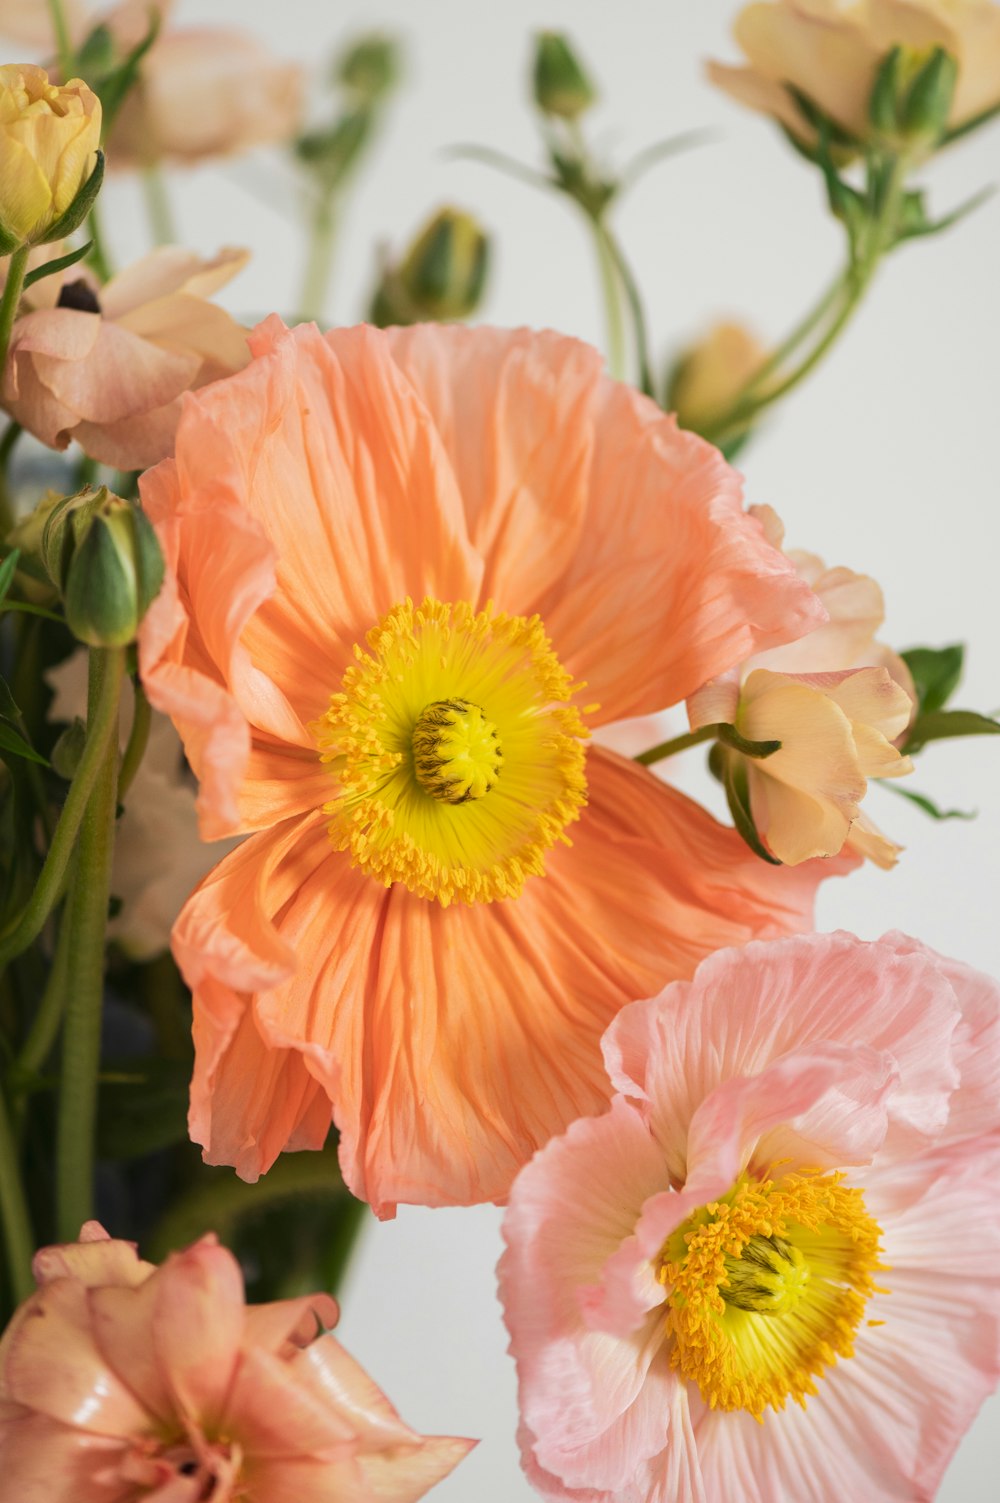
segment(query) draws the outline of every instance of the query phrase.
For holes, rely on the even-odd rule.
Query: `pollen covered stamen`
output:
[[[546,853],[558,843],[570,844],[566,831],[586,802],[585,743],[588,733],[575,700],[583,685],[575,683],[559,663],[538,617],[510,616],[464,602],[447,603],[429,597],[416,607],[410,599],[395,606],[360,643],[326,714],[310,728],[335,783],[334,796],[324,805],[334,846],[348,853],[353,864],[384,885],[401,883],[416,895],[443,903],[495,901],[517,896],[529,877],[544,874]]]
[[[803,1405],[830,1364],[853,1355],[853,1339],[870,1295],[878,1290],[880,1228],[865,1211],[862,1191],[843,1185],[841,1175],[789,1174],[774,1182],[743,1176],[728,1195],[701,1208],[673,1234],[661,1252],[657,1273],[667,1292],[667,1332],[672,1339],[671,1362],[684,1378],[695,1383],[710,1408],[746,1410],[759,1419],[766,1407],[782,1409],[789,1398]]]
[[[461,804],[481,797],[492,789],[499,775],[503,758],[495,725],[487,719],[481,707],[462,699],[436,701],[425,707],[418,717],[412,735],[414,772],[418,782],[432,797],[451,804]]]

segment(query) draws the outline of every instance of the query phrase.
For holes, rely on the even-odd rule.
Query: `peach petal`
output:
[[[153,1265],[138,1258],[136,1244],[118,1239],[112,1239],[96,1221],[85,1222],[78,1243],[51,1245],[38,1250],[33,1258],[32,1269],[37,1285],[42,1286],[58,1278],[71,1278],[87,1286],[107,1284],[130,1288],[143,1283],[155,1269]]]
[[[100,1503],[127,1503],[132,1494],[128,1484],[107,1486],[101,1477],[123,1455],[125,1442],[108,1437],[92,1435],[72,1425],[60,1423],[42,1414],[0,1402],[0,1470],[8,1496],[17,1503],[79,1503],[100,1499]]]
[[[828,17],[802,7],[755,3],[744,8],[737,17],[733,34],[753,67],[764,76],[779,81],[790,81],[845,129],[863,136],[868,122],[868,101],[881,50],[858,24],[831,11]]]
[[[242,1353],[227,1397],[222,1422],[257,1458],[292,1457],[349,1447],[356,1435],[348,1418],[331,1405],[322,1405],[297,1379],[294,1366],[258,1347]]]
[[[244,1348],[258,1347],[287,1359],[297,1350],[308,1348],[322,1330],[328,1330],[336,1325],[339,1315],[338,1303],[326,1293],[248,1306],[246,1312]]]
[[[595,724],[658,711],[683,699],[754,652],[801,635],[826,618],[821,606],[781,553],[766,542],[760,522],[742,512],[740,479],[713,449],[628,388],[606,381],[600,390],[588,508],[580,544],[562,580],[536,604],[561,660],[600,705]],[[614,561],[608,560],[608,534],[615,535]]]
[[[236,1372],[237,1357],[244,1331],[244,1290],[242,1273],[232,1253],[218,1245],[214,1236],[206,1236],[184,1252],[172,1254],[149,1282],[157,1295],[150,1322],[153,1351],[164,1384],[172,1395],[176,1411],[197,1420],[201,1429],[209,1431],[219,1422]]]
[[[249,259],[249,251],[226,248],[209,261],[180,246],[159,246],[146,256],[122,269],[104,285],[101,294],[102,308],[110,318],[117,320],[160,300],[181,293],[200,299],[208,298],[225,285],[244,267]]]
[[[82,360],[75,352],[34,353],[34,366],[40,381],[52,393],[58,403],[76,413],[80,419],[97,424],[112,424],[171,402],[192,384],[200,362],[195,354],[159,348],[120,325],[101,318],[97,338],[88,359]]]
[[[449,456],[468,519],[469,536],[487,561],[481,596],[502,601],[506,610],[531,616],[548,587],[557,586],[579,545],[587,504],[587,490],[594,439],[592,411],[603,364],[597,352],[577,341],[548,332],[427,326],[390,331],[390,351],[430,412]]]
[[[169,1420],[173,1412],[173,1397],[164,1377],[151,1343],[134,1339],[136,1331],[148,1331],[160,1296],[160,1280],[154,1276],[135,1288],[110,1285],[92,1287],[88,1294],[88,1311],[95,1344],[108,1365],[139,1400],[147,1411],[159,1421]]]
[[[757,112],[774,118],[799,140],[811,144],[815,142],[816,136],[815,128],[808,122],[796,104],[793,97],[781,82],[763,75],[753,68],[728,65],[709,60],[705,66],[706,78],[738,102]]]

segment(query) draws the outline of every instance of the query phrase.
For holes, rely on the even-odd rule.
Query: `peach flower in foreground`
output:
[[[111,889],[119,905],[108,926],[108,935],[132,960],[145,961],[168,950],[171,928],[191,890],[234,845],[234,840],[207,844],[200,839],[195,804],[195,782],[186,764],[180,739],[167,717],[153,711],[146,752],[129,789],[117,823]],[[82,649],[45,674],[46,681],[55,692],[48,718],[69,723],[77,717],[86,718],[88,653]],[[120,744],[124,750],[132,723],[133,701],[131,682],[126,680],[120,717]]]
[[[0,403],[12,418],[50,447],[64,449],[75,439],[90,457],[121,469],[139,469],[156,463],[172,451],[183,393],[240,369],[249,360],[245,330],[226,312],[207,300],[241,269],[249,254],[227,249],[207,261],[179,247],[162,247],[119,273],[102,286],[78,266],[36,283],[27,293],[13,330],[0,395]]]
[[[335,1301],[323,1294],[247,1307],[238,1261],[210,1235],[156,1267],[137,1258],[134,1244],[110,1239],[97,1223],[89,1222],[76,1243],[44,1248],[34,1258],[37,1291],[16,1312],[0,1343],[0,1468],[5,1496],[26,1503],[253,1503],[412,1503],[452,1470],[474,1442],[418,1434],[404,1424],[379,1389],[333,1337],[321,1332],[338,1318]]]
[[[606,1114],[578,1121],[541,1151],[514,1182],[505,1219],[500,1286],[519,1376],[523,1464],[534,1487],[555,1503],[930,1503],[960,1438],[1000,1376],[1000,992],[995,982],[896,933],[874,944],[837,934],[804,936],[719,953],[703,962],[693,978],[623,1010],[605,1035],[604,1051],[615,1096]]]
[[[587,727],[676,703],[714,672],[815,625],[823,609],[740,504],[739,480],[717,453],[630,389],[605,379],[597,351],[551,333],[434,327],[287,331],[274,317],[254,333],[248,370],[187,399],[174,458],[142,478],[143,501],[164,545],[168,580],[140,629],[140,664],[150,701],[173,716],[199,780],[203,835],[255,832],[195,892],[176,925],[173,950],[194,994],[195,1067],[189,1128],[209,1159],[254,1180],[286,1148],[319,1148],[334,1116],[348,1185],[385,1215],[399,1202],[467,1203],[504,1197],[515,1171],[556,1130],[606,1098],[597,1040],[617,1010],[724,944],[808,927],[819,870],[772,871],[703,811],[638,767],[587,743]]]
[[[1000,7],[991,0],[795,0],[760,0],[744,7],[735,21],[734,36],[749,62],[745,68],[709,63],[709,78],[741,103],[775,118],[803,142],[814,143],[817,134],[795,101],[792,88],[809,98],[842,129],[857,139],[869,133],[869,100],[881,62],[897,44],[925,56],[940,46],[958,62],[958,77],[948,123],[955,128],[1000,104]]]
[[[906,732],[916,701],[906,663],[874,637],[884,618],[883,594],[874,580],[841,567],[828,569],[817,556],[792,550],[788,556],[802,579],[810,584],[828,612],[828,621],[793,643],[754,656],[738,669],[705,686],[687,702],[692,729],[719,722],[732,723],[748,740],[781,740],[781,749],[764,759],[743,758],[728,749],[723,756],[738,759],[745,770],[753,822],[775,856],[790,864],[839,853],[845,847],[886,867],[894,866],[899,849],[881,833],[861,807],[870,779],[903,776],[913,768],[894,743]],[[781,525],[769,508],[754,508],[772,541],[780,547]]]
[[[126,98],[109,140],[109,160],[116,166],[138,166],[161,161],[173,164],[192,164],[205,159],[234,155],[260,145],[288,142],[301,128],[305,95],[305,71],[296,64],[277,61],[264,43],[240,30],[206,28],[163,30],[142,62],[138,84]]]

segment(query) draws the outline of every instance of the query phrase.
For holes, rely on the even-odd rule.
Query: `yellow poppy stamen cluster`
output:
[[[399,881],[416,894],[442,903],[490,901],[518,895],[528,877],[543,873],[545,853],[559,841],[569,843],[565,831],[585,803],[585,726],[572,700],[580,689],[557,661],[539,617],[525,618],[428,598],[417,608],[409,599],[394,607],[354,650],[355,659],[323,718],[313,728],[322,758],[337,780],[338,792],[325,807],[332,841],[359,867],[386,885]]]

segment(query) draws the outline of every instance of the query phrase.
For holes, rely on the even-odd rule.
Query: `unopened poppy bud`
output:
[[[468,317],[478,305],[483,293],[489,258],[489,239],[476,220],[462,211],[447,207],[439,211],[418,235],[400,265],[387,270],[373,299],[371,321],[380,327],[424,321],[448,321]]]
[[[80,78],[58,86],[51,83],[44,69],[29,65],[0,65],[0,156],[4,162],[0,183],[0,254],[9,254],[24,245],[52,242],[69,234],[82,222],[96,195],[103,171],[103,158],[100,153],[101,103]]]
[[[338,60],[335,71],[336,80],[366,103],[372,103],[380,99],[396,85],[400,71],[399,48],[395,41],[379,33],[372,33],[358,39]]]
[[[566,38],[560,34],[552,32],[541,32],[537,39],[534,66],[534,97],[540,109],[547,114],[569,120],[574,120],[588,109],[596,98],[596,91]]]
[[[76,637],[91,646],[110,647],[125,646],[134,639],[141,620],[162,584],[164,563],[156,535],[138,504],[121,498],[103,488],[96,495],[84,533],[75,544],[66,572],[65,603],[67,623]]]

